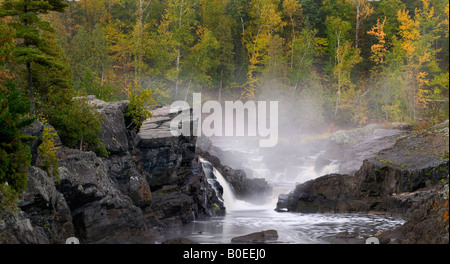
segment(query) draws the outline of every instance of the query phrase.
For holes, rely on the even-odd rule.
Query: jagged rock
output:
[[[331,174],[311,180],[299,185],[288,195],[283,195],[281,201],[277,205],[276,211],[281,211],[286,208],[289,211],[306,213],[341,212],[367,211],[367,207],[364,203],[359,201],[355,196],[355,181],[353,176],[347,175]]]
[[[378,235],[381,244],[388,244],[448,244],[449,240],[448,197],[448,178],[445,181],[433,186],[422,189],[415,192],[402,194],[400,199],[408,200],[411,205],[406,214],[407,220],[405,224],[393,230],[386,231]]]
[[[59,191],[63,194],[72,212],[73,221],[77,235],[83,243],[96,243],[109,241],[110,239],[124,241],[132,241],[141,237],[147,235],[147,228],[143,220],[142,212],[138,207],[134,206],[131,198],[121,193],[115,186],[106,173],[106,168],[102,160],[96,156],[94,152],[81,152],[77,150],[65,148],[61,148],[58,152],[59,164],[60,185],[58,187]]]
[[[226,213],[223,205],[210,185],[198,160],[195,156],[196,137],[190,135],[174,137],[170,132],[170,120],[179,113],[170,113],[170,107],[161,107],[153,110],[153,118],[145,121],[138,135],[127,129],[124,115],[128,101],[105,102],[92,96],[86,96],[87,100],[96,107],[103,117],[103,124],[99,138],[110,153],[109,158],[99,158],[92,152],[63,147],[58,137],[56,144],[59,148],[57,152],[60,182],[56,183],[37,167],[31,167],[28,191],[24,193],[17,212],[0,210],[0,243],[60,243],[70,236],[78,237],[82,243],[154,243],[153,227],[175,225]],[[43,124],[37,121],[23,131],[36,138],[32,141],[33,165],[39,165],[37,150],[42,141]]]
[[[163,226],[176,226],[196,220],[203,220],[209,217],[223,215],[225,214],[225,209],[223,204],[218,198],[215,192],[208,182],[201,164],[196,157],[188,173],[185,177],[185,182],[181,185],[166,185],[159,189],[153,192],[153,196],[152,203],[150,207],[145,208],[144,215],[150,225]]]
[[[170,113],[170,106],[154,109],[152,112],[153,117],[148,119],[143,123],[137,136],[138,138],[136,145],[139,150],[137,154],[138,159],[144,170],[147,174],[147,181],[152,189],[157,189],[164,185],[181,183],[183,180],[183,173],[181,173],[183,168],[189,168],[195,154],[195,147],[196,137],[189,135],[172,136],[170,129],[170,122],[178,113]]]
[[[132,155],[125,155],[119,156],[111,156],[108,158],[104,158],[102,159],[105,165],[107,172],[108,176],[112,178],[119,190],[124,194],[130,197],[135,205],[139,207],[146,206],[150,204],[152,198],[152,194],[149,186],[143,174],[138,167]]]
[[[26,213],[22,211],[14,211],[4,210],[0,209],[0,244],[46,244],[51,243],[46,235],[44,230],[40,227],[33,227],[31,221]]]
[[[46,172],[36,167],[32,166],[29,168],[27,189],[22,195],[18,206],[27,214],[30,219],[33,226],[38,226],[43,229],[48,239],[48,243],[64,243],[67,238],[74,236],[74,229],[70,209],[65,200],[63,195],[57,191],[54,182],[55,180],[49,178]]]
[[[105,102],[96,98],[97,97],[90,95],[92,96],[87,96],[87,100],[96,107],[97,111],[100,113],[103,120],[101,131],[99,135],[99,139],[104,143],[106,150],[113,154],[121,153],[126,151],[129,149],[129,145],[128,132],[125,125],[124,113],[125,113],[130,101],[126,100],[115,102]]]
[[[278,239],[278,234],[276,230],[267,230],[265,231],[257,232],[237,237],[232,238],[231,242],[236,243],[266,243],[270,241],[273,241]]]
[[[74,229],[72,223],[71,212],[65,201],[64,197],[56,189],[53,180],[49,178],[45,172],[37,167],[31,166],[28,171],[28,175],[27,190],[23,192],[18,203],[18,208],[5,210],[0,209],[0,243],[10,243],[14,244],[19,243],[30,244],[28,243],[51,244],[59,244],[64,243],[67,238],[74,235]]]

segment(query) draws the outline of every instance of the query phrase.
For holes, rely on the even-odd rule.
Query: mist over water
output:
[[[372,236],[380,230],[392,229],[404,223],[403,219],[391,216],[364,214],[306,214],[274,211],[280,193],[289,193],[298,184],[338,170],[340,164],[336,161],[332,161],[318,169],[315,165],[316,159],[323,150],[319,147],[308,150],[304,149],[300,151],[295,147],[291,144],[284,150],[282,145],[277,149],[261,151],[255,139],[240,137],[217,137],[211,139],[214,146],[220,149],[222,163],[235,168],[244,169],[249,177],[263,178],[274,188],[271,197],[257,197],[248,201],[236,199],[232,189],[221,174],[211,166],[213,174],[222,187],[223,191],[222,199],[226,208],[226,215],[222,217],[213,217],[209,220],[193,222],[167,232],[164,238],[182,236],[200,243],[230,243],[233,237],[271,229],[277,230],[279,237],[277,243],[306,243],[310,244],[331,243],[364,243],[366,237]],[[335,238],[336,234],[343,231],[356,232],[361,236],[348,240],[340,240]],[[207,168],[211,165],[208,161],[201,159],[203,165],[209,164]]]

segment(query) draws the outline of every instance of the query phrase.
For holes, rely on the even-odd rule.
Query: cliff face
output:
[[[326,175],[299,185],[289,195],[280,195],[277,209],[298,212],[373,212],[403,215],[408,221],[402,229],[389,238],[384,237],[384,242],[413,243],[419,242],[424,243],[448,242],[448,184],[449,166],[448,155],[449,141],[448,120],[427,130],[416,132],[398,133],[392,146],[371,154],[354,174],[336,174]],[[432,204],[437,204],[441,207],[432,211]],[[433,224],[427,225],[423,223],[431,219]],[[428,234],[426,238],[420,239],[421,234]]]
[[[178,113],[170,114],[168,106],[153,110],[154,118],[145,121],[140,132],[136,134],[127,129],[124,114],[129,102],[104,102],[89,95],[88,99],[94,105],[104,118],[100,139],[110,154],[108,158],[97,157],[93,152],[66,148],[59,143],[57,152],[60,182],[48,176],[46,172],[38,168],[39,162],[37,151],[33,152],[33,163],[29,170],[28,189],[21,195],[17,210],[0,210],[0,243],[64,243],[68,237],[77,237],[83,243],[153,243],[157,232],[155,228],[177,225],[189,222],[197,218],[203,218],[224,213],[223,205],[218,199],[213,189],[208,183],[195,152],[196,137],[188,136],[173,137],[169,130],[170,120]],[[24,132],[37,137],[31,150],[36,149],[42,141],[43,124],[37,121]]]

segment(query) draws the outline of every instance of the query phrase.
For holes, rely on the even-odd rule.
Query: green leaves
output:
[[[26,98],[13,83],[9,82],[4,85],[0,82],[0,124],[1,122],[0,131],[0,185],[3,185],[7,182],[11,189],[18,193],[26,188],[28,167],[31,161],[31,155],[29,147],[26,144],[26,137],[20,131],[21,126],[28,124],[35,119],[23,118],[24,114],[28,112],[29,106]]]
[[[97,24],[91,32],[87,31],[82,25],[78,30],[71,43],[71,49],[69,55],[71,68],[73,72],[73,77],[75,89],[78,90],[88,87],[83,87],[84,77],[87,71],[94,75],[93,77],[101,79],[112,69],[112,60],[109,54],[108,43],[102,29],[101,25]]]
[[[128,88],[128,95],[129,101],[127,112],[125,113],[125,117],[129,118],[131,122],[129,126],[133,126],[136,131],[139,131],[143,121],[148,118],[152,116],[150,110],[150,106],[156,104],[152,97],[152,91],[148,89],[142,89],[137,86],[133,86]]]

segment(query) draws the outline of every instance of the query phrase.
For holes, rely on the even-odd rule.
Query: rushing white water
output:
[[[230,185],[225,179],[208,161],[200,158],[205,174],[213,173],[214,179],[222,186],[223,192],[222,196],[226,212],[225,217],[214,217],[206,221],[195,221],[180,228],[169,230],[165,237],[176,236],[182,236],[201,243],[230,243],[233,237],[269,229],[277,229],[279,236],[278,243],[315,243],[363,243],[366,238],[374,235],[377,231],[393,229],[404,223],[402,218],[383,215],[359,214],[306,214],[274,211],[279,195],[293,190],[296,184],[330,173],[337,171],[339,164],[334,161],[323,167],[320,172],[315,172],[315,162],[319,154],[302,157],[298,165],[290,165],[285,167],[284,171],[278,172],[271,171],[266,165],[263,158],[257,150],[239,142],[235,144],[231,142],[218,142],[224,149],[233,153],[241,152],[246,159],[241,161],[251,170],[253,177],[266,179],[273,188],[273,196],[265,205],[257,205],[237,199]],[[335,239],[336,234],[344,231],[357,232],[359,237],[349,240]],[[213,187],[212,181],[208,180]]]
[[[223,190],[222,197],[222,201],[227,211],[227,212],[244,210],[245,211],[257,210],[263,208],[267,207],[256,206],[249,203],[245,201],[236,199],[234,192],[229,184],[223,176],[217,169],[212,166],[210,162],[200,157],[199,159],[206,174],[210,173],[209,170],[211,170],[211,172],[214,176],[217,181],[221,186]],[[208,178],[208,181],[220,199],[220,195],[218,195],[219,191],[216,188],[211,178]]]

